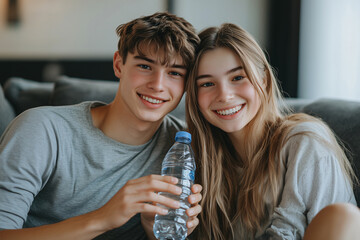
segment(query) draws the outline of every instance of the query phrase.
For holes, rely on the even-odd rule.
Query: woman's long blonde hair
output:
[[[333,149],[338,158],[344,173],[351,183],[354,175],[349,162],[330,129],[320,120],[305,114],[297,114],[287,115],[288,110],[285,105],[275,77],[263,51],[251,35],[237,25],[226,23],[217,28],[213,27],[202,31],[199,35],[201,42],[198,48],[195,62],[189,76],[186,89],[187,122],[189,130],[192,135],[193,148],[196,156],[197,168],[196,179],[203,187],[203,199],[201,203],[203,209],[200,215],[200,224],[196,231],[199,239],[227,240],[234,238],[234,227],[236,222],[240,221],[244,229],[250,234],[255,234],[267,216],[264,199],[265,193],[271,193],[274,207],[278,200],[280,175],[279,166],[279,153],[288,139],[289,132],[300,122],[313,121],[323,125],[328,131],[331,138],[322,140]],[[245,158],[241,160],[227,134],[220,129],[208,123],[199,110],[197,99],[198,88],[196,84],[199,62],[204,53],[217,48],[227,48],[237,54],[241,59],[248,78],[255,88],[261,99],[261,105],[258,112],[252,121],[245,127],[247,143],[239,143],[245,146]],[[299,134],[310,134],[304,132]]]

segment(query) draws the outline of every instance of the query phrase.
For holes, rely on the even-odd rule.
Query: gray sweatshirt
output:
[[[17,117],[10,125],[0,140],[0,229],[15,229],[31,227],[54,223],[95,210],[103,206],[128,180],[151,174],[160,174],[162,159],[173,143],[176,131],[183,130],[185,123],[170,116],[165,117],[163,123],[151,140],[141,146],[133,146],[120,143],[104,135],[103,132],[93,126],[90,112],[90,108],[101,103],[86,102],[77,105],[54,107],[42,107],[29,110]],[[146,236],[141,226],[139,214],[123,226],[108,233],[97,239],[142,239]]]
[[[271,202],[270,194],[265,197],[267,204],[268,217],[261,230],[257,232],[255,239],[269,239],[284,240],[302,239],[307,226],[319,211],[326,206],[333,203],[346,202],[352,203],[356,205],[356,202],[353,191],[343,174],[341,168],[337,159],[333,152],[317,139],[307,135],[298,135],[291,138],[285,145],[281,152],[281,171],[283,176],[278,197],[278,205],[273,209]],[[313,132],[326,139],[328,135],[323,127],[316,123],[307,122],[300,124],[289,134],[292,135],[298,132],[307,131]],[[240,222],[236,228],[236,235],[235,239],[253,239],[253,237],[245,235]]]

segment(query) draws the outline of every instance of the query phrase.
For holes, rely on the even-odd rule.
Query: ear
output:
[[[122,57],[120,55],[118,51],[117,50],[114,54],[113,59],[113,68],[115,76],[119,78],[120,80],[121,76],[121,68],[123,64]]]

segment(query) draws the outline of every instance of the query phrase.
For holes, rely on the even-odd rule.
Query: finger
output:
[[[202,191],[202,186],[198,184],[194,184],[191,188],[191,189],[194,194],[199,193]]]
[[[150,219],[154,218],[156,213],[152,212],[145,212],[141,213],[141,216],[145,218]],[[161,209],[160,211],[162,211]]]
[[[165,208],[159,206],[155,206],[151,204],[143,203],[139,203],[134,206],[134,211],[135,209],[136,213],[144,213],[151,214],[155,216],[155,214],[164,215],[168,214],[168,210]]]
[[[123,201],[129,203],[131,202],[136,203],[146,203],[150,205],[156,205],[151,203],[157,203],[165,206],[171,208],[176,209],[180,207],[180,202],[176,200],[170,198],[153,192],[141,192],[139,193],[125,196]]]
[[[196,218],[192,218],[192,219],[187,221],[187,224],[186,224],[190,231],[191,228],[191,232],[199,223],[199,219],[195,217]]]
[[[137,184],[143,182],[148,182],[152,180],[157,180],[166,182],[174,184],[177,184],[178,182],[178,178],[171,176],[164,176],[154,174],[145,176],[135,179],[129,180],[128,183],[131,184]]]
[[[201,213],[202,208],[201,205],[196,205],[186,210],[186,214],[190,217],[196,216]]]
[[[189,203],[193,205],[199,203],[201,200],[202,199],[202,195],[199,193],[195,194],[193,194],[188,197],[188,199]]]
[[[168,192],[176,195],[180,195],[182,191],[182,189],[174,184],[173,178],[174,177],[166,176],[168,178],[165,178],[165,176],[157,176],[153,175],[152,177],[148,177],[141,180],[137,179],[135,180],[131,180],[125,185],[123,190],[125,194],[130,194],[136,192],[144,191],[163,192]],[[176,181],[179,181],[175,177]],[[159,181],[159,177],[161,177],[160,179]],[[162,180],[167,180],[165,181]]]

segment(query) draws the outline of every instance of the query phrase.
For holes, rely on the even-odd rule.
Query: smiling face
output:
[[[170,62],[168,66],[161,63],[161,53],[149,52],[145,55],[141,55],[136,52],[132,53],[129,52],[124,63],[119,53],[115,53],[114,60],[114,66],[115,74],[120,80],[118,94],[116,100],[119,105],[121,110],[127,115],[128,119],[137,120],[148,122],[160,122],[166,114],[173,110],[177,106],[180,101],[184,91],[184,85],[186,69],[180,56],[173,58],[173,62]]]
[[[201,112],[208,122],[228,133],[233,133],[241,131],[254,117],[258,111],[260,106],[260,99],[258,94],[254,87],[248,79],[241,60],[234,52],[226,48],[216,48],[216,49],[205,52],[199,61],[198,72],[196,79],[196,85],[198,89],[198,94],[197,98]]]

